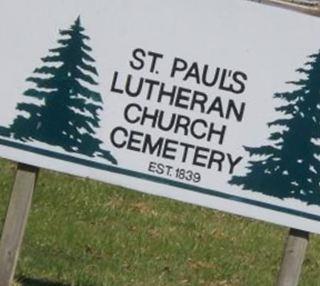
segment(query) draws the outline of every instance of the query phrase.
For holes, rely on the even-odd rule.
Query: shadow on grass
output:
[[[21,277],[18,279],[19,285],[24,286],[72,286],[69,284],[64,284],[59,282],[55,282],[49,281],[45,279],[37,279],[22,277]]]

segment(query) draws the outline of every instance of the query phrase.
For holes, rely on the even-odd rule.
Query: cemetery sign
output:
[[[0,133],[0,156],[11,160],[110,183],[157,195],[313,232],[320,234],[320,19],[240,0],[225,0],[209,1],[181,0],[93,1],[31,0],[26,3],[15,0],[0,3],[1,79]]]

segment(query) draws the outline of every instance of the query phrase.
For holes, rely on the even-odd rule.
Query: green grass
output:
[[[150,196],[92,181],[81,179],[46,171],[41,171],[39,178],[22,250],[16,273],[16,285],[31,286],[60,286],[64,285],[91,286],[109,285],[114,286],[177,286],[181,285],[208,286],[254,286],[273,285],[277,274],[287,230],[273,225],[229,215],[198,207]],[[301,285],[310,286],[320,285],[320,239],[313,235],[306,259]],[[14,177],[14,165],[5,161],[0,161],[0,227],[2,227]]]

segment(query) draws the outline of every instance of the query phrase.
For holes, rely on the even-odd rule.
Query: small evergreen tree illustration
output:
[[[267,125],[277,127],[277,131],[272,132],[269,138],[270,145],[258,147],[245,147],[252,159],[249,163],[247,175],[241,176],[234,176],[229,183],[241,186],[245,189],[254,191],[279,198],[294,198],[310,204],[320,205],[320,160],[319,162],[320,148],[319,142],[320,136],[320,52],[309,56],[309,60],[302,69],[301,67],[296,71],[304,75],[302,80],[288,82],[298,87],[293,91],[280,93],[276,93],[273,97],[283,101],[284,104],[275,109],[281,116],[281,118],[270,123]]]
[[[96,130],[100,125],[99,112],[102,108],[102,100],[101,95],[89,87],[99,85],[95,79],[98,75],[97,69],[93,65],[95,61],[90,55],[91,49],[86,43],[91,39],[85,34],[79,17],[71,27],[70,29],[60,31],[61,38],[58,41],[59,47],[50,50],[50,54],[42,59],[43,66],[34,70],[35,76],[27,78],[27,81],[35,84],[36,88],[31,88],[25,91],[24,95],[32,98],[34,103],[26,102],[18,103],[17,108],[20,112],[9,129],[15,139],[26,141],[33,139],[52,145],[59,146],[67,151],[80,153],[91,157],[96,156],[103,157],[115,164],[117,163],[116,159],[107,151],[100,148],[102,141],[94,137]]]

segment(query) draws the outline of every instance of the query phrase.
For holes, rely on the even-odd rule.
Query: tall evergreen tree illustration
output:
[[[309,61],[301,68],[297,69],[297,72],[304,75],[302,80],[288,82],[296,86],[294,91],[279,93],[274,94],[274,98],[282,100],[283,104],[276,109],[281,118],[268,124],[270,127],[275,125],[277,131],[272,132],[269,137],[270,145],[258,147],[245,147],[252,159],[249,163],[247,176],[234,176],[229,183],[242,186],[245,189],[259,192],[282,199],[287,198],[294,198],[310,204],[320,205],[320,163],[319,159],[320,151],[319,141],[320,137],[320,52],[317,53],[309,56]]]
[[[89,87],[99,85],[95,79],[98,75],[97,69],[93,65],[95,61],[90,55],[91,49],[86,43],[91,39],[85,34],[79,17],[69,29],[60,31],[61,38],[58,41],[59,47],[50,50],[50,54],[42,59],[43,66],[34,70],[35,76],[27,78],[27,81],[33,83],[37,87],[28,89],[24,93],[25,96],[33,98],[35,103],[25,102],[17,104],[17,108],[21,113],[14,121],[9,130],[15,139],[26,141],[33,139],[53,145],[59,146],[70,152],[74,152],[81,153],[88,156],[98,156],[103,157],[115,164],[117,163],[114,157],[107,151],[100,148],[102,141],[94,137],[100,122],[99,113],[102,108],[102,99],[99,93]]]

